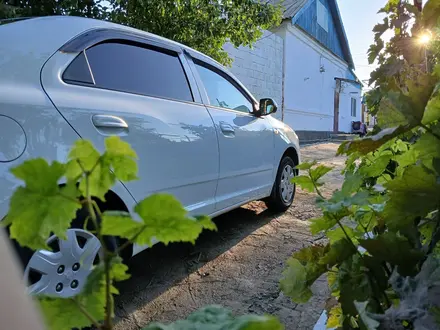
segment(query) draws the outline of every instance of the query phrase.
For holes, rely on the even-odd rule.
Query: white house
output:
[[[304,138],[316,138],[328,136],[331,132],[351,132],[351,121],[361,121],[362,86],[354,73],[354,64],[336,0],[283,0],[282,4],[283,8],[283,23],[272,31],[266,31],[252,49],[245,47],[236,48],[229,44],[223,46],[234,60],[231,70],[257,97],[272,97],[279,103],[278,117],[291,126]],[[281,0],[271,0],[274,5]]]

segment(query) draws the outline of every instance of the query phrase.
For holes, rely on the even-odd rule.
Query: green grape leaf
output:
[[[381,176],[377,178],[377,182],[375,182],[379,185],[383,185],[392,180],[391,176],[388,174],[382,174]]]
[[[92,169],[95,165],[100,157],[100,153],[96,150],[90,141],[81,139],[75,142],[69,153],[68,157],[70,161],[67,165],[66,173],[66,177],[71,180],[75,179],[79,179],[80,176],[82,176],[83,172],[81,165],[88,171]]]
[[[327,271],[326,266],[319,263],[319,261],[329,250],[329,245],[313,245],[303,249],[293,254],[293,256],[287,260],[287,265],[282,274],[282,278],[280,281],[280,289],[295,302],[300,303],[307,302],[310,298],[312,294],[309,287],[323,274]]]
[[[331,243],[329,251],[321,258],[320,257],[319,263],[328,267],[332,267],[341,263],[357,252],[353,245],[345,237],[333,243]]]
[[[110,188],[114,185],[116,180],[115,175],[110,168],[111,163],[104,154],[102,157],[99,152],[94,147],[90,141],[84,140],[78,140],[75,143],[69,154],[69,161],[67,165],[66,177],[70,180],[77,180],[83,171],[92,171],[88,179],[89,188],[88,186],[90,195],[98,198],[104,201],[104,197]],[[80,183],[79,188],[83,196],[87,196],[87,181],[83,175],[79,179]]]
[[[294,258],[289,258],[287,261],[287,266],[282,273],[282,277],[280,281],[280,287],[284,294],[291,298],[294,302],[299,303],[305,303],[312,297],[312,293],[310,289],[307,284],[307,276],[306,267],[302,265],[300,261]]]
[[[427,171],[421,166],[412,165],[406,168],[402,176],[396,178],[384,185],[389,191],[390,198],[385,205],[383,213],[387,225],[391,230],[396,231],[400,228],[404,228],[412,223],[417,216],[424,216],[431,211],[437,208],[438,204],[437,192],[439,191],[440,186],[435,175]]]
[[[354,254],[349,259],[345,261],[339,266],[338,279],[340,295],[338,299],[339,302],[346,315],[357,315],[357,311],[354,305],[354,301],[358,300],[367,300],[373,294],[368,275],[365,271],[362,258],[358,254]]]
[[[393,158],[399,165],[399,167],[404,167],[415,164],[417,162],[418,158],[418,153],[414,147],[412,147],[407,151],[401,154],[397,155]]]
[[[328,200],[319,201],[318,205],[326,212],[331,213],[333,217],[339,220],[351,214],[350,208],[355,205],[363,206],[369,204],[370,197],[368,191],[363,191],[361,190],[351,196],[347,196],[341,191],[335,191],[332,197]]]
[[[82,296],[87,296],[96,294],[100,294],[104,287],[106,282],[105,277],[105,266],[104,262],[102,262],[95,266],[90,274],[87,278],[87,281],[82,290],[81,293]],[[113,257],[110,261],[110,279],[113,293],[118,294],[117,289],[113,287],[113,281],[122,281],[126,280],[131,277],[127,272],[128,268],[123,262],[121,257],[117,256],[118,257]]]
[[[102,321],[105,316],[105,291],[103,286],[100,291],[95,291],[93,295],[83,295],[81,294],[71,299],[43,297],[39,298],[41,311],[47,327],[51,330],[70,330],[73,328],[82,328],[92,325],[92,323],[81,311],[79,307],[80,306],[85,310],[97,321]]]
[[[422,252],[413,249],[407,239],[389,231],[374,238],[362,240],[359,240],[359,244],[369,252],[375,259],[387,262],[394,266],[398,266],[399,273],[403,275],[411,275],[423,256]]]
[[[405,142],[400,139],[397,139],[393,145],[391,146],[394,152],[405,152],[407,151],[409,146],[408,143]]]
[[[337,218],[335,217],[331,214],[327,212],[322,215],[324,216],[318,218],[312,219],[310,220],[311,224],[310,225],[310,229],[312,234],[315,235],[322,231],[326,231],[330,229],[335,226],[337,222]]]
[[[216,226],[209,218],[204,216],[192,218],[187,216],[187,212],[183,207],[179,201],[172,196],[167,194],[155,194],[146,198],[136,205],[135,210],[143,220],[141,224],[144,228],[140,234],[134,240],[134,242],[141,245],[147,244],[152,245],[155,240],[163,243],[166,245],[171,242],[188,242],[195,243],[195,241],[203,229],[212,230],[216,230]],[[134,228],[134,224],[130,223],[130,228]]]
[[[379,289],[384,291],[388,289],[389,287],[388,279],[388,275],[385,272],[384,268],[384,264],[382,260],[366,254],[364,254],[363,257],[363,261],[365,266],[369,269],[370,273],[374,276],[375,281],[378,285]]]
[[[437,174],[440,175],[440,158],[436,157],[437,158],[434,158],[432,163],[433,165],[433,167]]]
[[[422,17],[422,22],[426,29],[429,29],[436,26],[438,22],[439,14],[440,16],[440,4],[438,1],[434,0],[431,0],[427,1],[423,8]]]
[[[330,242],[332,244],[342,239],[346,238],[344,231],[339,227],[337,227],[333,229],[326,232],[326,235]],[[345,231],[352,241],[357,242],[357,238],[356,240],[357,235],[355,231],[351,228],[347,226],[343,226],[343,227]]]
[[[369,64],[373,64],[379,54],[382,50],[384,46],[384,43],[382,39],[378,38],[374,41],[376,41],[376,43],[371,45],[370,46],[367,52],[368,54],[368,60]]]
[[[300,186],[301,188],[310,192],[313,192],[315,188],[313,182],[310,177],[302,175],[301,176],[297,176],[292,179],[291,182],[296,184]]]
[[[330,272],[327,273],[327,278],[328,286],[330,289],[332,293],[332,296],[339,296],[339,290],[338,273],[338,269],[337,267],[333,267]]]
[[[317,164],[316,159],[315,161],[309,162],[303,162],[295,167],[296,169],[301,170],[308,170],[310,169]]]
[[[350,141],[346,141],[341,144],[338,149],[337,155],[348,154],[348,155],[357,152],[360,154],[364,155],[377,149],[388,141],[395,137],[400,135],[410,129],[410,128],[399,126],[395,126],[393,127],[385,128],[375,135],[369,136],[362,139]]]
[[[361,208],[357,209],[354,213],[354,217],[355,221],[359,224],[356,230],[359,231],[363,231],[365,227],[367,232],[371,232],[378,223],[378,218],[377,213],[383,211],[383,204],[374,204],[374,200],[370,199],[371,203],[368,208]]]
[[[115,174],[116,178],[122,181],[129,181],[137,179],[138,166],[136,161],[137,157],[136,153],[127,142],[123,141],[119,137],[115,136],[111,136],[105,140],[106,152],[106,157],[111,164],[111,168]]]
[[[378,24],[373,27],[373,32],[378,33],[381,35],[386,32],[389,28],[389,21],[388,17],[385,17],[382,24]]]
[[[127,273],[129,267],[122,262],[122,258],[118,257],[114,257],[112,260],[110,274],[111,278],[115,281],[122,281],[126,280],[130,278],[130,274]]]
[[[440,95],[437,95],[437,96],[431,99],[428,103],[426,107],[424,115],[422,121],[423,124],[430,124],[430,123],[440,119]]]
[[[379,328],[380,324],[378,321],[370,317],[369,314],[366,309],[368,304],[368,301],[364,302],[361,302],[355,301],[354,304],[364,325],[366,330],[375,330]]]
[[[101,233],[104,235],[117,236],[125,238],[131,241],[142,231],[145,226],[142,222],[139,222],[132,219],[129,213],[123,212],[105,211],[102,216]]]
[[[356,152],[354,152],[349,155],[348,155],[347,159],[345,163],[345,169],[343,169],[342,174],[344,174],[348,172],[354,172],[356,168],[356,162],[360,157],[360,155]],[[338,151],[339,153],[339,150]]]
[[[375,177],[379,176],[384,172],[388,165],[392,157],[392,155],[384,155],[377,158],[373,159],[370,165],[361,167],[359,171],[363,176],[368,177]]]
[[[70,184],[60,187],[58,182],[63,176],[65,172],[65,167],[62,163],[54,162],[50,165],[43,159],[39,158],[37,159],[29,160],[11,170],[12,174],[25,182],[25,186],[17,188],[10,200],[10,205],[9,212],[7,216],[7,223],[11,223],[10,230],[11,238],[16,239],[21,246],[25,246],[35,250],[42,249],[47,249],[46,242],[52,232],[60,238],[65,238],[67,229],[70,227],[70,223],[75,216],[77,211],[81,206],[77,198],[79,194],[76,185]]]
[[[342,309],[340,305],[339,304],[335,306],[329,311],[329,316],[327,322],[327,329],[332,328],[336,329],[342,327],[342,323],[344,318]]]
[[[314,182],[316,182],[322,177],[330,171],[333,170],[331,169],[333,168],[322,165],[320,165],[313,168],[310,170],[310,174],[311,178]]]
[[[341,190],[344,195],[349,195],[357,191],[361,187],[363,180],[362,176],[358,173],[353,173],[347,172],[345,175],[344,181]]]
[[[420,122],[423,115],[423,107],[421,112],[414,112],[411,102],[411,98],[407,95],[397,92],[390,92],[386,97],[382,98],[377,116],[378,125],[382,128],[386,128],[398,126],[408,126],[414,127]]]
[[[433,165],[432,162],[434,158],[440,157],[440,141],[435,136],[428,132],[426,132],[416,141],[413,147],[414,151],[417,155],[417,159],[421,161],[427,168],[433,169]],[[432,127],[433,132],[440,135],[440,125],[436,125]]]
[[[429,74],[419,74],[414,78],[406,81],[407,88],[407,92],[395,91],[389,92],[382,98],[377,116],[378,124],[381,128],[396,127],[394,126],[406,127],[412,129],[420,124],[424,115],[426,106],[432,95],[436,83],[437,78]]]
[[[187,320],[180,320],[168,325],[157,323],[153,323],[142,329],[145,330],[226,330],[283,330],[284,328],[282,324],[274,317],[269,315],[260,316],[256,315],[250,315],[234,316],[231,311],[220,306],[213,305],[204,307],[188,316]]]

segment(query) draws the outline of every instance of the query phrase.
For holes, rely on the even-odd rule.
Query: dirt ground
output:
[[[297,189],[294,205],[283,215],[273,215],[267,211],[264,202],[254,202],[215,219],[219,231],[203,233],[195,246],[188,244],[174,244],[167,247],[158,245],[134,257],[129,263],[132,278],[120,284],[121,295],[116,299],[117,330],[138,330],[153,321],[168,322],[183,318],[200,307],[210,304],[220,304],[233,310],[236,314],[253,313],[261,314],[266,313],[277,315],[288,330],[303,329],[312,329],[323,309],[329,294],[325,278],[318,280],[313,289],[315,295],[307,304],[299,305],[292,302],[280,292],[278,283],[286,260],[293,252],[320,239],[311,235],[308,230],[308,219],[319,216],[319,211],[315,205],[315,195]],[[338,144],[330,143],[302,147],[302,160],[315,159],[324,164],[335,168],[325,176],[323,194],[329,194],[341,185],[340,171],[344,164],[345,158],[335,156]]]

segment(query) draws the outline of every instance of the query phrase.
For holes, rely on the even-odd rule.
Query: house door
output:
[[[339,129],[339,116],[340,98],[341,84],[341,80],[337,79],[336,80],[335,79],[336,83],[334,98],[334,120],[333,131],[334,133],[338,133]]]

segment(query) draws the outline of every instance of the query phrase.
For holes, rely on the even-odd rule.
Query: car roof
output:
[[[202,53],[189,47],[174,41],[137,29],[107,21],[81,17],[71,16],[45,16],[20,20],[4,25],[0,25],[0,54],[0,58],[5,58],[14,56],[14,54],[32,53],[32,61],[23,61],[30,71],[32,65],[34,69],[40,70],[47,59],[60,49],[67,42],[88,31],[96,29],[111,29],[130,32],[164,43],[176,46],[185,50],[194,57],[202,60],[222,70],[226,70],[231,77],[235,79],[248,94],[252,95],[247,89],[233,74],[218,62]],[[17,78],[17,72],[15,71],[14,77]],[[22,73],[26,68],[21,68]],[[9,70],[13,70],[11,66]]]

